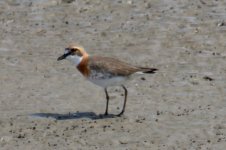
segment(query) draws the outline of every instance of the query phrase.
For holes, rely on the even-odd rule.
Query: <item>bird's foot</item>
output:
[[[120,117],[123,115],[124,111],[123,111],[115,116]]]

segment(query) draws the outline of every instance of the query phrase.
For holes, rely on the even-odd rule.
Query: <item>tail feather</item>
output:
[[[154,73],[159,70],[156,68],[142,68],[144,67],[141,68],[143,73],[153,74]]]

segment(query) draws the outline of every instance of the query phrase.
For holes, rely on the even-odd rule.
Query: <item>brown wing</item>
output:
[[[90,69],[94,69],[100,72],[108,73],[117,75],[126,76],[141,70],[142,69],[138,67],[132,66],[127,63],[120,61],[117,59],[106,57],[96,56],[92,56],[89,61],[88,64],[88,65]]]

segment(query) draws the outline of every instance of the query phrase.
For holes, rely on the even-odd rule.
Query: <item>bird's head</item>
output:
[[[80,62],[81,62],[83,58],[88,56],[88,55],[84,49],[83,47],[76,45],[71,45],[66,48],[65,49],[64,54],[59,57],[58,58],[57,60],[59,61],[65,59],[69,60],[70,61],[77,66],[78,66]]]

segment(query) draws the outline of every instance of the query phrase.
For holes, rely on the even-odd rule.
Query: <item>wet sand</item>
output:
[[[63,150],[86,149],[124,149],[134,150],[138,149],[197,150],[224,150],[226,146],[226,11],[226,1],[196,0],[192,1],[178,0],[160,1],[156,0],[132,1],[108,1],[74,0],[29,0],[5,0],[0,2],[0,83],[1,87],[0,94],[0,149],[4,150],[45,149],[59,149]],[[63,53],[65,46],[74,42],[83,45],[91,55],[101,55],[119,58],[134,65],[157,67],[160,71],[152,75],[142,75],[134,77],[126,86],[129,93],[126,111],[124,117],[100,117],[99,115],[104,113],[106,100],[103,89],[89,82],[67,61],[57,62],[57,57]],[[111,99],[109,108],[110,113],[114,114],[120,111],[123,100],[123,89],[114,87],[109,90]]]

